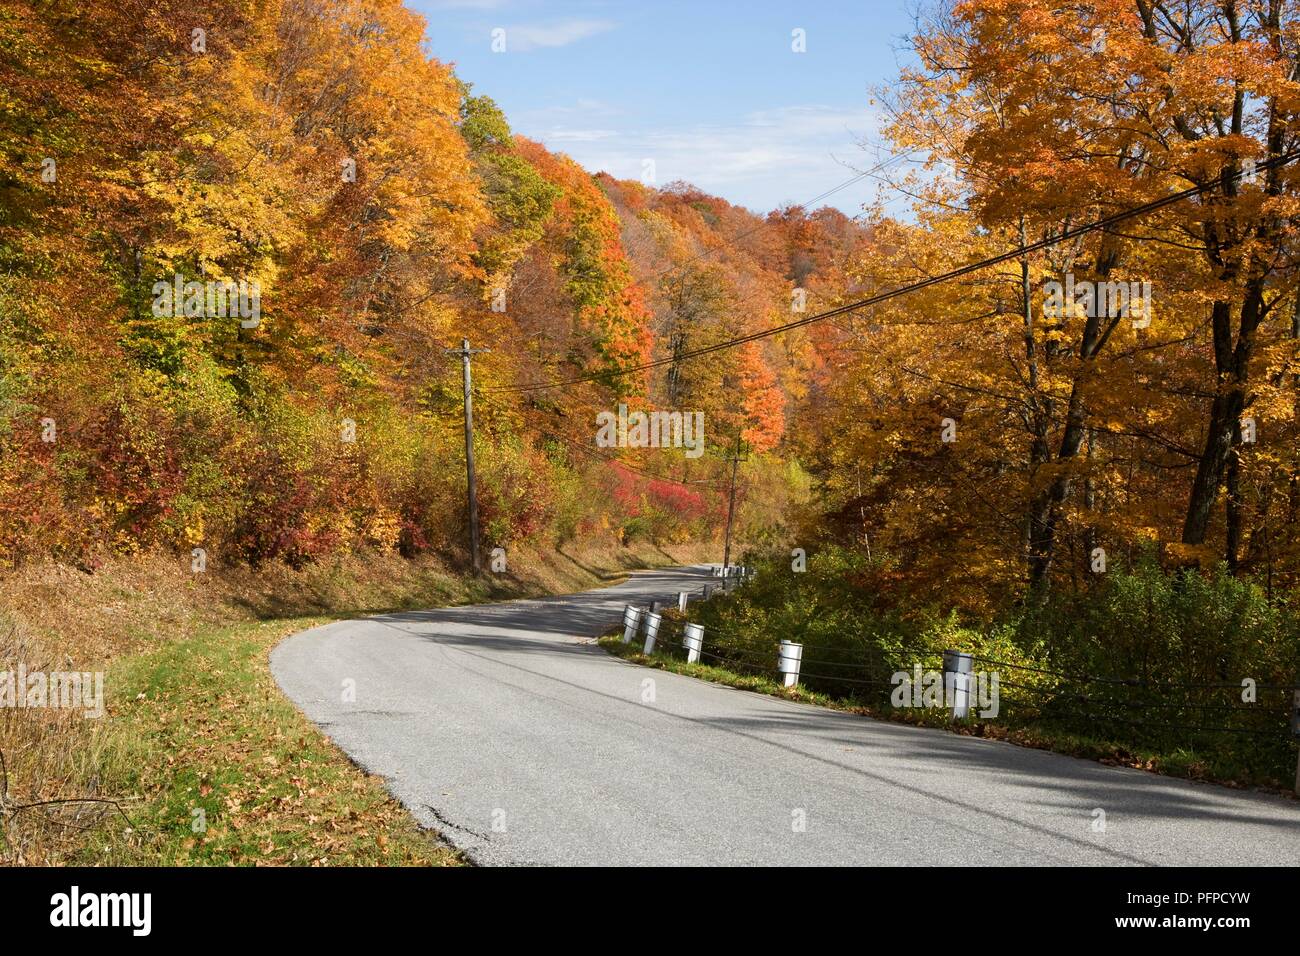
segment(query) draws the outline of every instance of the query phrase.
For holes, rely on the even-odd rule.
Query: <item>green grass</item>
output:
[[[75,862],[121,865],[231,865],[244,864],[453,865],[462,862],[458,854],[416,823],[386,791],[380,779],[363,773],[280,694],[269,672],[267,653],[283,636],[324,622],[325,618],[301,618],[235,625],[202,631],[195,638],[121,661],[110,673],[111,741],[100,767],[102,791],[131,795],[120,802],[131,823],[115,815],[96,831]]]
[[[870,709],[854,702],[811,691],[803,687],[786,688],[779,682],[763,675],[745,675],[717,666],[697,663],[693,664],[659,653],[647,655],[633,643],[623,643],[621,632],[599,638],[599,645],[613,655],[636,664],[680,674],[739,689],[866,715],[874,715]]]

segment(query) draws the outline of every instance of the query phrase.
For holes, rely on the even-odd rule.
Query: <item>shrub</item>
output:
[[[975,654],[975,670],[998,673],[1001,723],[1004,727],[1035,727],[1141,751],[1164,753],[1184,766],[1208,766],[1218,775],[1267,780],[1286,779],[1294,763],[1294,745],[1287,733],[1290,695],[1300,659],[1300,621],[1287,600],[1272,600],[1252,581],[1232,577],[1222,566],[1211,573],[1165,573],[1153,561],[1110,573],[1090,592],[1057,595],[1046,605],[1008,610],[988,624],[965,621],[953,610],[889,605],[861,583],[876,579],[881,567],[850,551],[832,546],[810,556],[807,573],[792,572],[785,554],[758,561],[755,581],[695,608],[692,616],[706,627],[706,648],[726,665],[745,672],[774,670],[778,640],[789,639],[805,645],[800,682],[811,690],[887,708],[894,672],[940,669],[942,652],[948,648]],[[1243,679],[1255,681],[1256,701],[1243,701]]]

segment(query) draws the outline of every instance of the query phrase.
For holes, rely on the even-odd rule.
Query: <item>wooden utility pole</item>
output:
[[[724,576],[730,565],[731,541],[735,506],[736,481],[738,466],[740,462],[748,459],[741,456],[741,439],[738,431],[736,438],[735,451],[726,459],[732,463],[728,514],[726,528],[724,550]]]
[[[479,541],[479,533],[473,441],[473,418],[471,388],[471,355],[489,351],[485,349],[471,349],[469,339],[463,339],[461,348],[444,349],[447,352],[461,355],[463,365],[463,385],[465,452],[467,483],[467,505],[472,565],[475,573],[481,572],[482,568]]]

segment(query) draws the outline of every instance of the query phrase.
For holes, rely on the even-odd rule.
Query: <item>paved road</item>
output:
[[[397,614],[327,625],[289,637],[271,654],[272,673],[289,697],[361,766],[386,778],[391,791],[417,817],[482,864],[1029,864],[1171,864],[1296,865],[1300,860],[1300,802],[1186,782],[997,742],[826,711],[631,665],[606,654],[591,639],[618,622],[625,602],[644,603],[705,582],[706,569],[642,572],[616,587],[560,598]],[[1093,832],[1095,807],[1105,810],[1106,832]],[[342,702],[345,680],[355,681],[355,702]],[[643,703],[643,683],[654,681],[655,701]],[[807,829],[795,832],[800,812]]]

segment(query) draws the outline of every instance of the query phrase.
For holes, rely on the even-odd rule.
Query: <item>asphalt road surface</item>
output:
[[[423,825],[434,828],[479,864],[644,865],[772,864],[1295,865],[1300,861],[1300,801],[1187,782],[993,741],[827,711],[630,664],[608,655],[593,640],[620,621],[624,604],[663,600],[709,581],[705,567],[638,573],[621,585],[565,597],[386,615],[325,625],[290,637],[271,654],[272,673],[287,695],[362,767],[387,779],[389,789]],[[355,700],[344,700],[348,681],[355,682]]]

